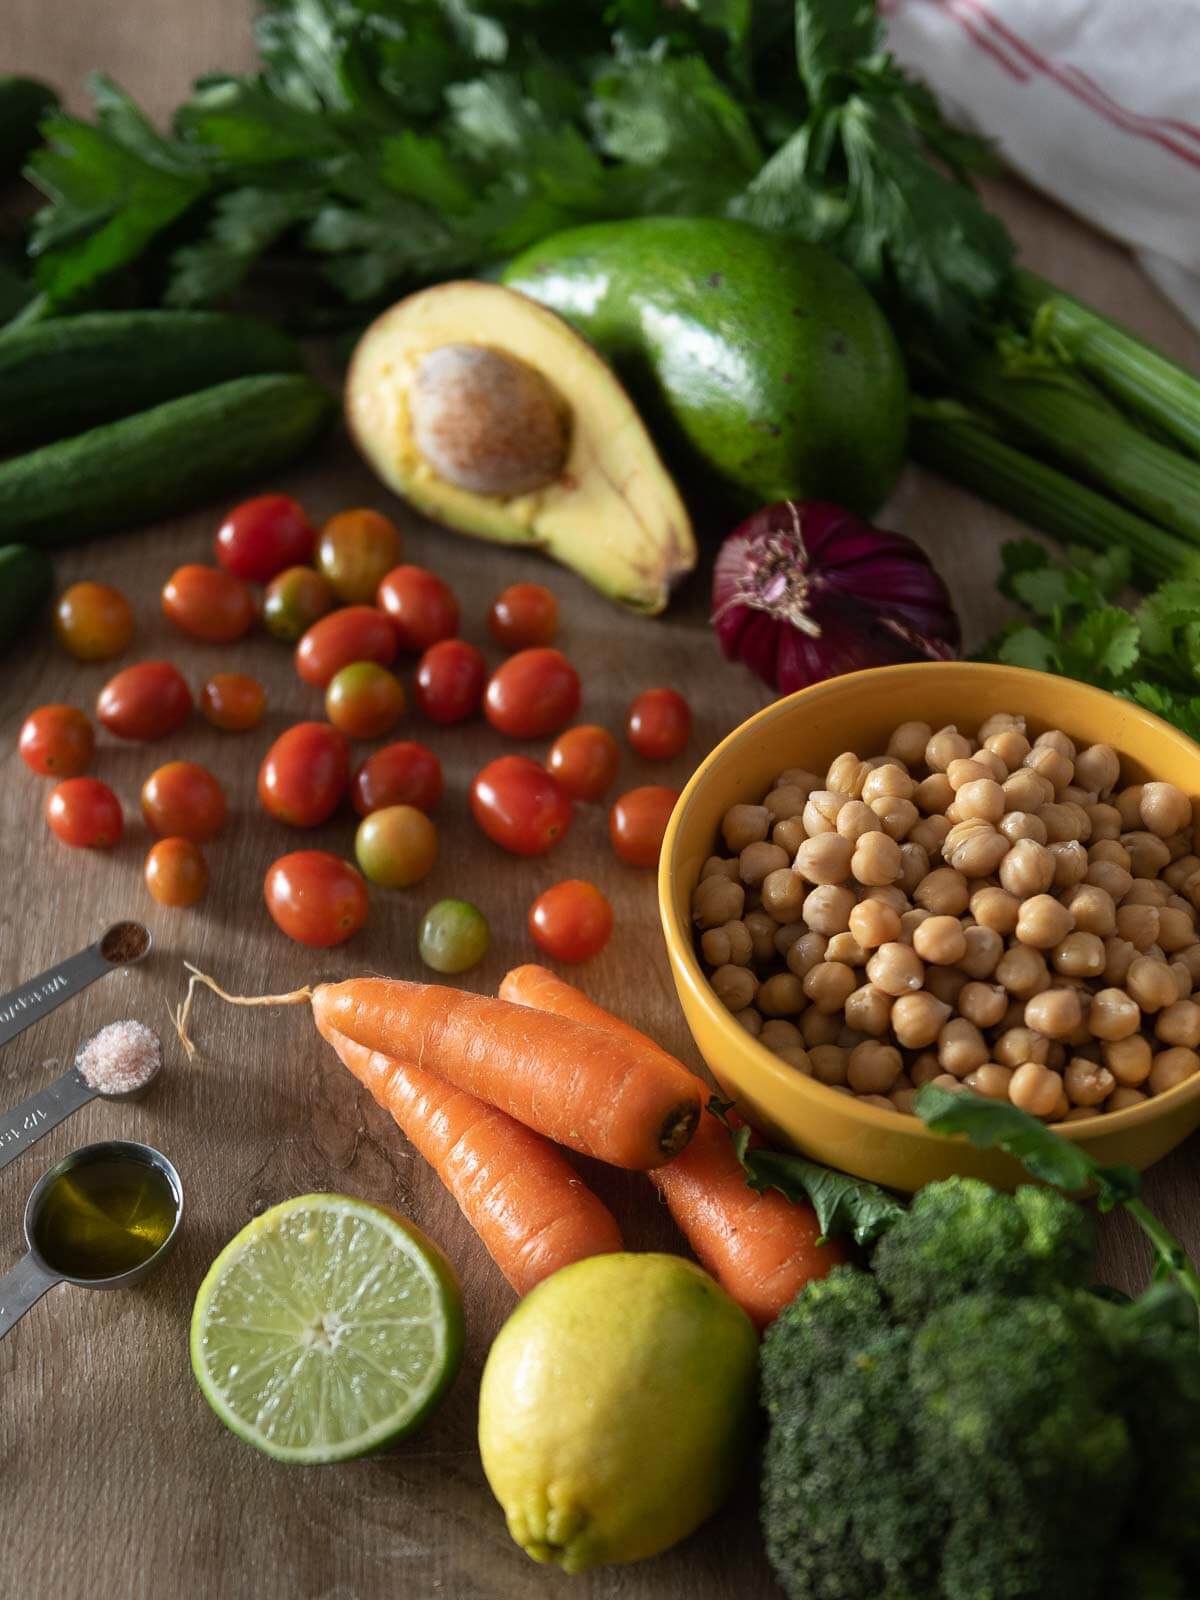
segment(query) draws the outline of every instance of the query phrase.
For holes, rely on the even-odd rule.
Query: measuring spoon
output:
[[[49,1289],[63,1281],[95,1291],[135,1287],[162,1262],[176,1238],[183,1211],[183,1192],[178,1174],[170,1161],[153,1147],[131,1141],[107,1141],[79,1148],[55,1164],[38,1181],[29,1196],[24,1213],[23,1227],[27,1248],[25,1256],[0,1280],[0,1338],[4,1337],[20,1319]],[[64,1269],[64,1265],[46,1257],[38,1233],[55,1186],[80,1167],[101,1162],[127,1164],[132,1175],[135,1167],[150,1167],[163,1179],[173,1201],[173,1219],[164,1237],[142,1261],[127,1270],[111,1274],[82,1274]]]
[[[96,1098],[117,1101],[135,1100],[143,1096],[162,1068],[161,1052],[152,1075],[133,1089],[103,1092],[89,1086],[75,1066],[0,1118],[0,1171],[69,1116]]]
[[[78,993],[99,977],[117,968],[133,965],[145,958],[152,946],[152,936],[146,926],[134,921],[121,921],[110,926],[98,941],[0,998],[0,1046],[4,1045],[67,999]]]

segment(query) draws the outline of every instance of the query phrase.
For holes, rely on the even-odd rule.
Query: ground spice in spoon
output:
[[[137,1020],[127,1019],[109,1024],[82,1045],[75,1059],[75,1066],[86,1085],[101,1095],[130,1093],[148,1084],[162,1064],[162,1042],[155,1031]]]

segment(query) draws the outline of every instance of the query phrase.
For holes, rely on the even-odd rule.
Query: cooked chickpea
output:
[[[990,779],[991,768],[975,756],[952,760],[946,770],[946,776],[957,800],[959,792],[963,787],[973,781]]]
[[[901,847],[897,842],[880,831],[863,834],[855,845],[850,866],[851,875],[861,884],[867,886],[882,886],[895,882],[901,875],[902,868]]]
[[[812,1077],[812,1068],[809,1054],[803,1045],[796,1045],[779,1047],[775,1049],[775,1054],[788,1065],[803,1075]]]
[[[706,931],[701,935],[701,950],[706,962],[713,967],[729,964],[744,966],[750,961],[753,951],[749,933],[741,921],[733,920]]]
[[[894,1003],[891,1016],[891,1030],[902,1047],[919,1050],[933,1043],[950,1014],[951,1007],[926,991],[902,994]]]
[[[907,910],[900,917],[901,930],[899,936],[899,942],[911,945],[916,929],[934,913],[918,907]]]
[[[1075,990],[1051,988],[1031,997],[1026,1003],[1024,1016],[1026,1026],[1052,1039],[1064,1038],[1074,1032],[1081,1022],[1083,1014],[1079,997]]]
[[[1061,943],[1074,928],[1074,918],[1071,910],[1049,894],[1035,894],[1022,903],[1015,931],[1017,941],[1038,950],[1052,949]]]
[[[991,778],[980,778],[967,782],[957,789],[955,802],[962,819],[978,818],[991,823],[998,823],[1005,813],[1005,799],[1002,787]]]
[[[1176,981],[1178,999],[1187,1001],[1191,996],[1193,987],[1189,968],[1185,962],[1175,960],[1170,963],[1170,969]]]
[[[968,980],[967,974],[957,967],[936,966],[927,969],[925,989],[937,999],[946,1003],[952,1010],[956,1008],[959,995]]]
[[[912,944],[914,952],[924,961],[940,965],[953,965],[961,960],[966,951],[966,943],[963,930],[957,918],[949,915],[929,915],[914,929]]]
[[[909,839],[900,845],[901,863],[901,875],[897,882],[899,887],[907,894],[911,894],[928,875],[930,870],[930,858],[927,849]]]
[[[1087,816],[1088,808],[1098,803],[1098,795],[1095,790],[1084,788],[1078,782],[1068,785],[1062,792],[1061,798],[1064,803],[1068,802],[1079,806]],[[1090,817],[1088,825],[1090,837]]]
[[[883,832],[897,841],[903,841],[919,820],[919,812],[911,800],[888,796],[873,799],[869,804]]]
[[[893,1000],[891,996],[869,982],[852,991],[845,1002],[844,1013],[847,1024],[861,1034],[878,1038],[887,1032]]]
[[[1129,1086],[1140,1086],[1149,1075],[1154,1057],[1150,1041],[1142,1034],[1137,1033],[1118,1039],[1103,1042],[1101,1058],[1119,1084]]]
[[[995,977],[1011,995],[1025,1001],[1049,987],[1050,979],[1046,963],[1039,949],[1015,944],[1001,957],[995,969]]]
[[[759,987],[758,979],[748,967],[730,964],[726,964],[717,968],[710,976],[710,982],[718,997],[729,1010],[738,1012],[753,1004]]]
[[[1117,934],[1131,943],[1140,951],[1145,952],[1157,941],[1159,918],[1158,907],[1150,905],[1124,904],[1116,909],[1115,926]]]
[[[1072,931],[1054,948],[1051,959],[1054,969],[1062,975],[1075,978],[1099,977],[1104,971],[1106,956],[1104,943],[1098,935],[1079,931]]]
[[[1200,1069],[1200,1057],[1195,1050],[1181,1047],[1171,1047],[1158,1053],[1155,1057],[1147,1082],[1147,1086],[1152,1096],[1168,1091],[1192,1076]]]
[[[992,1044],[992,1057],[998,1063],[1010,1068],[1015,1068],[1026,1062],[1046,1063],[1049,1050],[1049,1040],[1023,1025],[1007,1028]]]
[[[1010,772],[1020,767],[1031,748],[1030,742],[1022,731],[1010,728],[990,734],[983,741],[983,748],[997,757]]]
[[[749,887],[759,887],[769,874],[789,867],[789,856],[780,846],[764,841],[757,841],[743,848],[739,860],[739,872],[742,882]]]
[[[952,825],[943,813],[923,818],[910,830],[905,843],[918,846],[926,851],[930,857],[940,852],[941,846]]]
[[[786,959],[793,945],[804,935],[809,931],[801,919],[780,925],[776,928],[773,937],[774,952],[781,958]]]
[[[999,935],[1006,936],[1014,931],[1019,913],[1020,903],[1017,897],[1000,887],[989,886],[978,890],[970,897],[969,908],[977,923],[994,931]]]
[[[881,799],[895,798],[910,801],[916,785],[904,766],[889,763],[874,768],[865,778],[862,790],[862,799],[869,803]]]
[[[780,772],[775,779],[774,788],[793,787],[801,788],[807,795],[822,785],[819,776],[805,768],[791,767]]]
[[[1147,830],[1161,838],[1191,826],[1192,808],[1188,796],[1174,784],[1167,782],[1150,782],[1142,786],[1139,808],[1140,819]]]
[[[1104,1108],[1106,1112],[1113,1112],[1128,1109],[1135,1105],[1145,1102],[1147,1098],[1145,1093],[1135,1088],[1117,1087],[1113,1092],[1106,1103]]]
[[[1109,936],[1104,941],[1105,955],[1105,964],[1102,976],[1109,986],[1119,986],[1124,983],[1129,967],[1139,954],[1136,948],[1128,941],[1120,938],[1114,934]]]
[[[1124,867],[1111,860],[1100,859],[1090,862],[1084,881],[1089,885],[1103,889],[1115,902],[1121,900],[1128,892],[1134,881],[1131,873]]]
[[[763,803],[766,807],[773,823],[802,817],[810,789],[786,783],[773,789],[765,796]]]
[[[828,1015],[840,1011],[849,996],[860,983],[854,969],[842,963],[828,961],[811,969],[802,981],[803,993],[817,1010]],[[801,981],[789,974],[795,984],[799,986]]]
[[[1036,813],[1041,806],[1053,800],[1054,796],[1053,786],[1047,779],[1023,765],[1002,783],[1007,811],[1018,810]]]
[[[1178,993],[1176,981],[1169,967],[1149,956],[1141,955],[1131,963],[1125,981],[1125,990],[1140,1007],[1143,1012],[1155,1013],[1175,1003]]]
[[[1173,890],[1182,893],[1188,880],[1200,872],[1200,857],[1190,853],[1186,853],[1172,861],[1162,874],[1163,878]]]
[[[807,836],[801,817],[790,817],[775,823],[771,831],[771,842],[780,846],[787,851],[790,860],[794,858],[796,852]]]
[[[830,791],[839,792],[850,798],[856,799],[861,797],[863,784],[869,771],[865,762],[853,752],[845,752],[834,759],[829,768],[825,780],[825,788]]]
[[[745,903],[745,891],[741,884],[732,882],[724,876],[714,875],[700,880],[692,895],[692,914],[694,922],[702,929],[710,929],[741,918]]]
[[[903,1063],[900,1051],[893,1046],[869,1040],[858,1045],[851,1051],[847,1065],[847,1080],[851,1088],[861,1095],[884,1095],[891,1089],[902,1072]]]
[[[827,952],[827,960],[840,962],[853,967],[866,966],[867,952],[859,945],[850,932],[846,931],[830,937]]]
[[[913,949],[904,944],[892,941],[882,944],[868,960],[866,971],[870,982],[885,993],[894,997],[921,990],[924,979],[924,965]]]
[[[760,1042],[766,1047],[777,1050],[787,1047],[798,1046],[802,1043],[802,1037],[798,1028],[792,1023],[784,1019],[773,1019],[765,1022],[759,1035]]]
[[[1022,811],[1011,811],[1005,813],[998,825],[1000,831],[1012,845],[1023,839],[1029,839],[1041,845],[1046,845],[1048,836],[1045,824],[1036,814]]]
[[[902,889],[895,885],[876,886],[867,890],[861,896],[861,902],[874,901],[888,906],[900,915],[910,909],[909,899]]]
[[[1029,839],[1022,839],[1009,848],[999,866],[999,876],[1002,887],[1021,900],[1045,894],[1053,882],[1054,864],[1047,848]]]
[[[829,936],[848,931],[849,915],[856,902],[853,892],[847,888],[831,885],[821,885],[812,889],[804,900],[802,911],[803,920],[811,930]]]
[[[1054,874],[1052,882],[1054,888],[1061,890],[1070,888],[1084,880],[1088,869],[1087,852],[1083,844],[1077,841],[1056,842],[1047,845],[1053,864]]]
[[[818,1081],[830,1086],[846,1084],[849,1052],[844,1048],[831,1044],[822,1044],[809,1048],[808,1053],[812,1076]]]
[[[838,812],[836,823],[836,833],[853,845],[863,834],[875,831],[881,831],[881,823],[871,807],[861,800],[851,799]]]
[[[762,908],[778,921],[786,922],[799,917],[808,891],[807,885],[802,877],[789,866],[785,865],[768,873],[763,879],[761,885]]]
[[[758,1037],[763,1024],[761,1014],[753,1007],[748,1007],[734,1014],[734,1019],[742,1028],[753,1036]]]
[[[857,904],[851,911],[849,917],[849,931],[864,950],[873,950],[886,943],[898,941],[901,927],[900,916],[892,907],[875,900],[866,900]]]
[[[831,885],[843,883],[849,873],[854,847],[850,842],[835,832],[828,832],[806,839],[798,849],[794,864],[795,871],[814,885]]]
[[[1190,908],[1186,910],[1164,905],[1159,911],[1159,923],[1157,943],[1169,954],[1174,954],[1190,947],[1196,940],[1195,918]]]
[[[825,1014],[810,1006],[802,1015],[799,1024],[805,1048],[810,1050],[815,1046],[832,1044],[836,1042],[842,1030],[842,1020],[837,1014]]]
[[[1112,1073],[1105,1067],[1080,1056],[1076,1056],[1069,1061],[1063,1073],[1063,1086],[1072,1105],[1080,1107],[1096,1107],[1107,1099],[1117,1085]]]
[[[887,745],[887,754],[898,758],[909,766],[916,765],[924,760],[925,749],[933,731],[929,724],[915,721],[911,721],[901,724],[893,730]]]
[[[736,804],[727,811],[722,822],[722,836],[727,848],[736,855],[748,844],[767,839],[770,823],[770,813],[765,805]]]
[[[1187,999],[1177,999],[1159,1011],[1155,1023],[1155,1037],[1162,1043],[1196,1049],[1200,1044],[1200,1006]]]
[[[802,821],[808,837],[813,837],[835,831],[837,817],[841,808],[851,798],[843,793],[820,789],[810,793],[802,815]]]
[[[954,792],[944,772],[933,772],[918,784],[912,797],[920,812],[930,815],[944,814],[953,801]]]
[[[967,909],[969,898],[967,880],[962,872],[946,867],[931,871],[913,892],[913,899],[917,905],[935,914],[960,915]]]
[[[1123,827],[1120,814],[1116,807],[1107,803],[1099,803],[1085,807],[1091,828],[1091,841],[1117,839]]]
[[[774,940],[778,925],[770,915],[759,908],[746,913],[742,920],[751,939],[753,959],[760,963],[768,963],[774,954]]]
[[[1069,908],[1078,930],[1108,937],[1116,931],[1116,908],[1112,897],[1104,889],[1083,883],[1064,897],[1064,904]]]
[[[722,877],[733,883],[739,882],[739,861],[738,857],[725,858],[714,855],[707,859],[700,873],[700,881],[713,877]]]
[[[1120,817],[1122,830],[1138,829],[1143,826],[1141,815],[1141,799],[1144,785],[1134,784],[1126,787],[1113,796],[1113,802]]]
[[[1110,792],[1118,781],[1120,768],[1118,755],[1110,746],[1103,744],[1094,744],[1077,753],[1075,760],[1075,778],[1078,783],[1102,796]]]
[[[960,1080],[989,1060],[988,1047],[979,1029],[968,1020],[958,1017],[946,1022],[939,1031],[937,1046],[938,1061],[942,1069]]]
[[[773,1018],[793,1015],[803,1010],[806,1002],[806,991],[800,979],[789,971],[768,977],[759,987],[755,999],[755,1004],[764,1017]]]
[[[965,1086],[974,1092],[988,1098],[1007,1100],[1009,1096],[1009,1088],[1013,1074],[1011,1069],[992,1062],[986,1062],[967,1074],[963,1080]]]
[[[1200,940],[1198,942],[1189,946],[1179,953],[1178,959],[1186,966],[1190,974],[1193,986],[1200,986]]]
[[[1044,1118],[1048,1117],[1057,1109],[1062,1090],[1062,1080],[1059,1075],[1048,1068],[1033,1061],[1028,1061],[1016,1067],[1009,1084],[1009,1099],[1014,1105],[1032,1115]]]
[[[1134,830],[1121,833],[1120,841],[1127,851],[1130,859],[1130,870],[1135,878],[1153,878],[1170,863],[1170,851],[1164,840],[1153,833],[1145,830]]]
[[[974,748],[973,742],[961,735],[955,725],[948,725],[932,734],[925,748],[924,755],[925,764],[934,772],[945,772],[952,760],[970,757]]]
[[[935,1051],[924,1051],[917,1055],[909,1068],[909,1076],[915,1088],[918,1089],[941,1074],[942,1070]]]
[[[1070,784],[1074,775],[1073,760],[1053,746],[1036,742],[1023,763],[1023,769],[1030,771],[1043,778],[1049,783],[1056,794]]]
[[[1093,1036],[1102,1040],[1116,1040],[1123,1039],[1137,1032],[1141,1022],[1141,1013],[1137,1004],[1124,989],[1110,987],[1098,991],[1093,996],[1088,1018],[1088,1029]]]
[[[1002,986],[974,980],[967,983],[960,992],[958,999],[958,1008],[961,1016],[982,1029],[996,1026],[1004,1015],[1008,1005],[1008,995]]]
[[[1011,847],[1007,838],[990,823],[980,818],[967,818],[956,823],[950,830],[943,843],[943,856],[948,865],[970,878],[986,878],[1001,864]]]

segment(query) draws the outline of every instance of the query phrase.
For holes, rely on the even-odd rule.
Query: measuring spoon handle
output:
[[[147,930],[139,924],[121,924],[109,929],[100,940],[18,987],[0,998],[0,1047],[104,974],[138,961],[149,951],[151,939]],[[110,944],[110,937],[127,926],[136,929],[144,938],[144,943],[135,955],[124,957],[119,942]]]
[[[61,1280],[59,1276],[36,1260],[31,1251],[27,1253],[7,1274],[0,1278],[0,1340],[4,1337],[21,1318],[47,1291]]]
[[[76,1069],[72,1068],[6,1114],[0,1115],[0,1171],[66,1118],[96,1097],[96,1091],[88,1087]]]

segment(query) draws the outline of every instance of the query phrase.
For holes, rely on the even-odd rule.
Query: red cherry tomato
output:
[[[534,583],[519,583],[506,588],[493,601],[488,617],[488,627],[494,639],[504,648],[514,651],[530,647],[549,645],[557,635],[559,610],[556,596],[545,586]]]
[[[349,863],[324,851],[308,850],[288,854],[275,861],[266,874],[264,892],[267,908],[279,928],[292,940],[311,947],[326,948],[340,944],[362,927],[367,917],[368,899],[364,877]]]
[[[314,623],[305,633],[297,646],[295,658],[298,674],[308,684],[325,688],[342,667],[361,661],[371,661],[387,667],[394,661],[397,651],[396,631],[384,612],[369,606],[351,606],[333,612]]]
[[[424,652],[418,665],[416,695],[418,704],[425,716],[435,723],[450,724],[464,720],[478,710],[487,676],[487,665],[480,651],[468,643],[458,639],[446,639],[434,644]]]
[[[222,566],[239,578],[253,582],[266,582],[288,567],[307,563],[312,556],[316,534],[302,507],[293,499],[283,494],[269,494],[246,500],[230,512],[216,535],[216,556]]]
[[[477,824],[492,841],[515,854],[530,856],[543,854],[565,834],[571,819],[571,800],[555,778],[537,763],[523,756],[509,755],[493,760],[476,775],[471,788],[471,808]]]
[[[166,616],[185,633],[210,643],[227,643],[243,636],[253,625],[255,614],[253,597],[244,583],[222,568],[191,564],[180,567],[174,572],[162,590],[162,608]]]
[[[148,853],[144,868],[144,876],[148,891],[156,902],[167,907],[180,908],[192,905],[202,897],[207,887],[208,875],[206,863],[199,847],[188,838],[170,837],[158,841]]]
[[[565,730],[551,747],[547,761],[548,768],[572,797],[583,800],[596,800],[608,788],[614,779],[620,763],[620,751],[617,741],[608,730],[597,725],[581,725]]]
[[[374,601],[381,581],[400,560],[401,540],[397,528],[386,516],[369,509],[353,509],[335,515],[323,526],[317,545],[316,559],[318,567],[340,600],[346,603],[370,603]]]
[[[444,785],[441,765],[436,754],[415,741],[401,741],[384,746],[366,759],[354,774],[351,797],[355,811],[361,816],[396,805],[410,805],[426,813],[433,810],[442,796]]]
[[[143,815],[151,831],[161,837],[179,837],[200,844],[214,837],[224,822],[227,810],[224,793],[219,782],[208,769],[194,762],[180,760],[167,763],[152,773],[143,786],[141,796]]]
[[[87,769],[94,751],[94,733],[89,721],[83,712],[72,706],[52,704],[38,708],[29,714],[20,730],[18,748],[22,759],[37,774],[62,779],[76,777]]]
[[[562,653],[554,649],[534,648],[514,654],[495,671],[487,686],[484,703],[487,719],[500,733],[516,738],[538,738],[558,732],[577,712],[581,696],[579,674]]]
[[[216,673],[203,685],[200,696],[200,711],[210,724],[224,731],[241,732],[256,727],[262,717],[266,702],[265,692],[261,684],[252,677],[238,673]]]
[[[633,789],[620,796],[612,808],[609,820],[610,837],[614,851],[623,862],[638,867],[654,867],[657,863],[669,819],[680,793],[668,787],[652,785]]]
[[[404,688],[391,672],[374,662],[356,662],[340,669],[331,680],[326,690],[325,707],[329,721],[349,737],[368,740],[380,737],[392,728],[405,710]]]
[[[314,827],[327,820],[335,811],[347,787],[349,775],[349,752],[345,736],[326,722],[302,722],[285,730],[269,748],[258,774],[258,794],[261,805],[274,819],[295,827]]]
[[[97,720],[115,736],[131,741],[150,742],[164,737],[178,730],[186,721],[192,709],[192,697],[185,680],[173,664],[162,661],[149,661],[130,666],[115,675],[102,689],[97,704]]]
[[[567,880],[551,886],[536,899],[530,909],[528,923],[531,935],[539,947],[554,959],[568,963],[584,961],[599,953],[607,943],[613,927],[613,912],[609,901],[597,887],[584,880]]]
[[[274,637],[288,644],[296,644],[310,626],[333,610],[336,604],[336,597],[326,580],[311,567],[295,566],[287,569],[271,580],[265,592],[263,607],[264,625]]]
[[[120,591],[108,585],[88,581],[73,584],[60,597],[55,605],[54,631],[59,642],[74,658],[82,660],[103,660],[119,655],[131,641],[135,626],[133,613],[128,601]]]
[[[627,737],[634,750],[646,760],[665,760],[678,756],[685,748],[691,733],[692,717],[687,701],[677,691],[667,688],[657,688],[644,691],[636,697],[630,708],[626,726]]]
[[[458,632],[459,608],[456,597],[447,583],[433,572],[415,565],[398,565],[388,572],[379,585],[377,603],[392,619],[400,647],[406,651],[421,652],[440,640],[451,638]]]
[[[110,848],[120,840],[124,828],[120,805],[113,791],[105,784],[93,778],[75,777],[57,785],[47,799],[45,813],[48,826],[63,843],[75,847]]]

